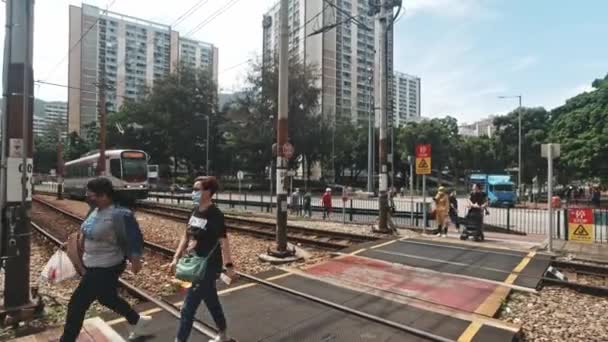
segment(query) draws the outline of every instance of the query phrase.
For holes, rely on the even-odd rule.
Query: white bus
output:
[[[138,150],[107,150],[105,153],[106,158],[105,173],[105,177],[111,180],[115,191],[121,198],[130,200],[147,198],[149,187],[147,174],[148,170],[147,164],[148,156],[145,152]],[[99,158],[99,152],[94,152],[86,155],[78,159],[65,163],[64,192],[70,196],[81,198],[85,196],[87,182],[97,176],[96,171]]]

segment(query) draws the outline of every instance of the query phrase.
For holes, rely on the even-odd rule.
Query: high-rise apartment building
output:
[[[327,4],[325,0],[290,0],[288,9],[289,21],[289,50],[292,57],[297,57],[307,65],[315,65],[321,73],[317,84],[322,90],[320,101],[321,114],[339,123],[346,121],[366,123],[370,112],[374,110],[374,87],[373,83],[376,36],[376,29],[373,17],[368,16],[368,0],[339,0],[332,2],[341,9],[339,11]],[[263,62],[267,65],[277,62],[280,34],[279,1],[263,18]],[[347,14],[356,17],[368,27],[367,29],[347,21]],[[341,23],[332,29],[312,35],[324,26]]]
[[[213,45],[179,37],[179,33],[172,30],[170,26],[103,10],[97,7],[84,4],[82,7],[69,6],[69,45],[71,49],[69,55],[68,84],[69,131],[80,133],[90,123],[97,122],[99,87],[103,82],[106,86],[106,100],[110,111],[119,110],[125,101],[139,99],[144,93],[145,87],[153,87],[154,81],[175,70],[178,60],[196,68],[208,68],[217,84],[218,49]]]
[[[65,130],[67,122],[67,103],[62,101],[45,102],[41,101],[37,103],[44,106],[43,112],[41,116],[34,116],[33,129],[34,134],[38,136],[43,136],[51,132],[56,133],[59,129],[63,138],[68,134]]]
[[[409,121],[415,121],[420,119],[421,115],[421,79],[418,77],[399,72],[395,72],[392,82],[393,84],[393,112],[395,125],[398,126],[402,125]]]

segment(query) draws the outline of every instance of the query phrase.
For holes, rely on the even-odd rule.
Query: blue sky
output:
[[[499,100],[496,96],[522,94],[524,105],[552,108],[561,104],[568,98],[584,90],[589,90],[592,80],[608,74],[608,0],[402,0],[406,9],[405,15],[396,23],[395,69],[399,71],[420,76],[422,80],[422,112],[424,116],[433,117],[452,115],[464,123],[487,117],[491,114],[503,114],[516,107],[516,100]],[[277,0],[241,0],[191,37],[215,44],[219,49],[219,83],[222,91],[235,91],[244,85],[248,59],[259,54],[262,46],[262,16]],[[69,4],[80,6],[82,0],[48,0],[35,2],[34,78],[67,85],[68,17]],[[128,14],[167,24],[172,23],[199,0],[164,1],[160,0],[84,0],[105,9],[109,4],[111,11]],[[224,5],[228,0],[210,0],[175,28],[182,33],[190,31]],[[67,89],[45,85],[36,85],[36,96],[48,100],[67,100]],[[4,12],[0,17],[0,39],[4,34]],[[0,3],[0,9],[4,11],[4,3]]]
[[[494,114],[506,113],[517,105],[516,99],[502,100],[496,96],[522,94],[524,106],[542,106],[550,108],[563,104],[566,99],[584,90],[590,90],[593,79],[605,76],[608,71],[608,25],[606,21],[608,10],[608,1],[596,0],[569,1],[563,0],[508,0],[412,0],[404,2],[406,13],[396,24],[395,40],[395,68],[400,71],[420,76],[422,80],[422,112],[424,116],[437,117],[448,114],[457,117],[461,121],[472,121]]]

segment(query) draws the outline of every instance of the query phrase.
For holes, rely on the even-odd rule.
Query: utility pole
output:
[[[0,249],[5,272],[4,300],[1,312],[7,314],[7,322],[24,320],[33,307],[30,289],[30,250],[31,228],[30,224],[31,194],[31,180],[33,168],[32,130],[33,108],[33,69],[32,65],[33,47],[33,0],[6,0],[6,20],[7,26],[5,39],[3,81],[3,94],[5,101],[5,113],[3,117],[2,134],[0,201],[2,212],[1,234],[2,242]]]
[[[210,135],[210,118],[208,114],[206,117],[206,167],[206,174],[209,175],[210,175],[209,164],[209,153],[210,141],[209,143]]]
[[[96,171],[98,176],[105,176],[106,170],[106,160],[105,156],[106,144],[106,131],[107,117],[106,98],[106,93],[105,72],[102,71],[101,79],[99,85],[99,118],[100,122],[99,139],[99,157]]]
[[[518,95],[519,104],[518,111],[518,169],[518,192],[517,194],[518,198],[518,202],[521,201],[522,195],[522,175],[523,171],[522,156],[522,96]]]
[[[61,128],[58,132],[57,158],[57,172],[56,170],[57,178],[57,185],[58,183],[57,192],[57,199],[62,201],[63,197],[63,185],[64,167],[63,154],[62,137],[62,133]]]
[[[372,194],[373,190],[373,176],[374,172],[373,153],[373,138],[374,140],[373,132],[373,128],[374,122],[373,118],[374,108],[372,100],[373,78],[373,72],[372,68],[368,68],[369,75],[369,97],[368,104],[369,102],[368,135],[368,165],[367,170],[368,174],[367,179],[367,192]]]
[[[289,75],[288,62],[288,36],[289,32],[288,25],[288,0],[281,0],[280,9],[280,36],[278,98],[277,143],[276,147],[277,159],[276,183],[277,201],[277,232],[276,236],[277,250],[271,254],[276,257],[283,258],[291,256],[291,252],[287,250],[287,192],[285,186],[285,180],[287,168],[287,159],[284,155],[283,146],[288,143],[288,79]]]
[[[380,116],[379,155],[379,218],[378,231],[383,232],[388,232],[388,184],[387,145],[387,139],[388,89],[386,80],[387,76],[387,37],[386,33],[388,28],[388,4],[389,0],[381,0],[380,7],[380,11],[377,17],[378,21],[377,28],[380,29],[378,49],[378,54],[379,78],[376,83],[380,85]],[[392,9],[390,13],[392,17]]]

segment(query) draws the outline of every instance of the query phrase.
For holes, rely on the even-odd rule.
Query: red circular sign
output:
[[[294,146],[289,143],[285,143],[283,146],[282,150],[284,158],[290,159],[293,157],[294,153]]]

